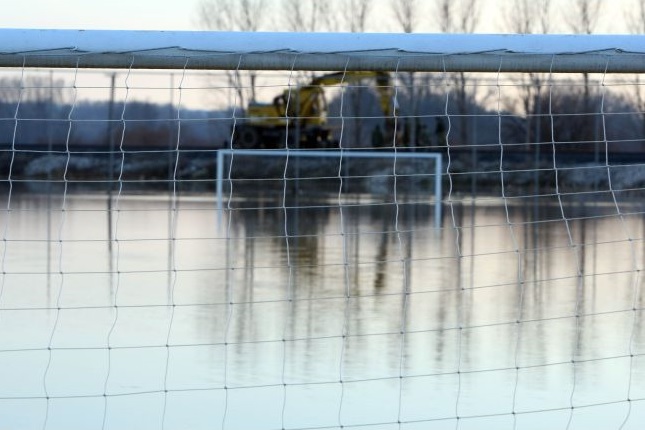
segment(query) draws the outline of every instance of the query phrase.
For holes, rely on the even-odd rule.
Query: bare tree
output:
[[[532,0],[513,0],[507,7],[505,11],[506,25],[510,32],[519,34],[548,33],[551,25],[551,0],[538,1]],[[541,140],[541,120],[543,75],[536,73],[521,74],[523,91],[520,97],[525,120],[524,124],[524,134],[527,145]],[[534,147],[539,150],[539,144]]]
[[[634,0],[631,7],[625,13],[626,19],[630,32],[636,34],[645,34],[645,0]]]
[[[365,32],[367,28],[368,20],[370,16],[372,8],[372,2],[369,0],[346,0],[347,6],[347,12],[342,15],[344,18],[344,23],[345,29],[351,32]]]
[[[506,27],[510,32],[520,34],[544,33],[545,34],[550,32],[552,26],[551,5],[551,0],[543,0],[539,1],[533,0],[514,0],[508,3],[505,12]]]
[[[222,31],[248,31],[255,32],[263,29],[267,18],[268,9],[267,0],[201,0],[198,6],[198,18],[200,24],[204,29]],[[227,73],[230,86],[236,89],[239,104],[245,107],[247,98],[245,88],[249,93],[248,98],[254,102],[256,98],[256,82],[257,74],[253,72],[243,73],[237,70]]]
[[[480,9],[479,11],[480,4],[479,0],[461,0],[461,8],[458,10],[457,19],[458,26],[456,30],[465,33],[474,33],[479,23]]]
[[[473,33],[476,29],[479,23],[479,16],[480,0],[462,0],[458,1],[452,0],[436,0],[437,14],[438,23],[441,31],[445,33],[459,32],[466,33]]]
[[[575,0],[574,6],[569,8],[569,12],[567,16],[567,21],[570,28],[575,34],[592,34],[595,30],[600,14],[602,4],[601,0]]]
[[[299,32],[333,31],[338,28],[336,20],[332,15],[334,8],[334,2],[330,0],[282,0],[282,14],[288,31]]]
[[[18,121],[0,121],[0,135],[11,138],[17,132],[21,139],[36,143],[55,142],[53,141],[64,142],[68,139],[67,134],[69,126],[66,120],[69,113],[74,90],[71,84],[62,79],[54,78],[52,71],[48,77],[41,75],[9,76],[0,78],[0,115],[5,118],[12,118],[17,117]],[[21,121],[28,118],[27,122]],[[78,126],[73,129],[74,133]]]
[[[332,14],[335,4],[334,0],[281,0],[282,17],[284,21],[285,28],[289,31],[296,32],[304,32],[335,31],[338,27],[337,21]],[[296,71],[294,75],[296,81],[305,84],[314,80],[315,72]]]
[[[438,16],[439,25],[441,32],[446,33],[450,33],[454,32],[454,24],[453,13],[454,5],[453,1],[449,0],[439,0],[437,18]]]
[[[415,31],[420,15],[420,4],[419,0],[389,0],[397,22],[405,33],[412,33]]]
[[[198,6],[199,10],[199,22],[202,27],[210,30],[231,31],[258,31],[262,29],[265,23],[268,8],[266,0],[201,0]]]
[[[452,15],[453,3],[449,0],[441,0],[437,6],[438,9],[437,18],[439,22],[439,28],[442,33],[451,33],[454,31],[452,27],[453,23]]]

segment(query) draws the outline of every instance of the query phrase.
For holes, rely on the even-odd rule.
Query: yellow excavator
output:
[[[272,103],[250,103],[245,111],[245,119],[237,122],[233,135],[234,145],[239,148],[285,148],[285,133],[289,132],[289,148],[324,148],[332,145],[332,131],[327,124],[327,104],[323,88],[329,86],[349,84],[373,78],[375,83],[374,87],[379,95],[380,104],[385,120],[385,134],[387,135],[392,123],[393,89],[390,83],[390,75],[385,72],[367,71],[363,72],[340,72],[314,77],[308,84],[287,89],[281,94],[275,97]]]

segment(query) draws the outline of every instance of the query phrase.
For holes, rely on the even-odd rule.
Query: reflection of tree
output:
[[[390,227],[393,223],[394,216],[392,211],[388,205],[388,209],[381,209],[382,224],[376,256],[375,258],[376,262],[374,284],[375,289],[382,289],[386,284],[386,276],[388,268],[388,259],[390,239],[390,233],[389,231]]]
[[[278,202],[268,203],[253,199],[244,200],[237,205],[235,211],[231,214],[233,225],[238,226],[246,237],[244,254],[246,258],[253,258],[256,254],[255,247],[258,241],[270,238],[273,248],[279,249],[282,256],[281,261],[287,261],[287,243],[289,253],[288,258],[292,265],[299,267],[298,273],[313,277],[320,268],[321,247],[324,238],[320,234],[330,215],[330,209],[326,207],[318,207],[311,209],[286,203],[283,208]],[[254,261],[245,261],[244,267],[254,267]]]
[[[339,331],[325,331],[331,319],[342,318],[342,307],[347,304],[349,317],[345,325],[351,334],[373,331],[381,334],[401,325],[401,317],[410,317],[415,336],[410,335],[402,348],[407,365],[420,358],[432,357],[429,365],[438,372],[447,369],[454,373],[456,361],[465,370],[478,365],[497,354],[506,361],[513,353],[513,330],[520,329],[515,355],[523,366],[534,366],[538,375],[543,365],[569,353],[573,339],[571,328],[574,300],[580,314],[600,314],[602,288],[613,297],[626,292],[599,280],[598,303],[593,301],[592,278],[622,258],[609,256],[600,270],[591,266],[592,247],[583,254],[575,254],[572,248],[599,245],[592,236],[595,222],[603,223],[596,206],[585,204],[565,205],[565,215],[559,205],[537,200],[510,206],[510,217],[506,218],[503,206],[477,206],[475,219],[468,207],[454,202],[454,227],[428,236],[421,234],[427,226],[428,213],[413,211],[401,204],[399,232],[414,231],[412,252],[423,248],[421,260],[414,260],[411,251],[401,257],[418,266],[412,272],[418,289],[410,291],[410,314],[401,313],[399,306],[403,297],[400,282],[401,261],[396,254],[396,231],[392,224],[394,206],[363,206],[344,210],[344,221],[350,235],[364,231],[358,257],[375,264],[369,268],[379,270],[380,261],[391,260],[383,265],[383,285],[375,290],[371,271],[358,287],[351,285],[351,299],[317,300],[325,294],[323,285],[331,280],[354,282],[352,277],[340,279],[341,266],[326,267],[322,258],[325,240],[337,241],[337,217],[330,221],[328,208],[318,215],[301,200],[297,206],[288,200],[285,207],[296,206],[301,209],[260,209],[257,201],[242,204],[248,211],[234,214],[235,235],[270,238],[270,247],[239,254],[240,258],[258,258],[245,266],[260,267],[285,249],[285,214],[292,266],[284,269],[274,282],[284,284],[287,272],[299,276],[312,264],[312,276],[292,283],[297,304],[281,303],[280,318],[285,318],[285,332],[289,334],[293,326],[307,340],[292,349],[295,359],[313,352],[316,342],[308,342],[321,336],[341,337]],[[383,343],[370,336],[355,337],[350,335],[345,342],[347,363],[351,366],[377,349],[398,359],[397,342]],[[581,318],[576,349],[582,353],[603,350],[590,340],[600,333],[604,337],[616,326],[596,327],[593,318]],[[517,232],[516,249],[509,249],[509,226]],[[245,318],[259,325],[265,322],[238,311],[233,318]],[[639,320],[634,321],[634,337],[639,340]],[[575,297],[577,287],[584,287],[583,295]],[[517,296],[521,289],[526,291],[521,303]],[[566,228],[571,229],[573,240],[569,243]],[[239,338],[246,336],[238,321]],[[430,309],[419,305],[427,297]],[[401,361],[394,360],[387,368],[394,368]],[[453,347],[451,340],[458,338],[461,343]],[[579,274],[572,270],[577,263],[581,268]],[[516,266],[514,258],[522,258],[522,263]],[[247,312],[263,315],[249,307]],[[506,335],[498,345],[500,333]],[[515,314],[521,322],[516,326]],[[570,223],[565,229],[564,218]],[[580,282],[586,275],[586,285]],[[354,244],[345,242],[349,249]],[[642,221],[634,219],[639,227]]]
[[[331,212],[328,207],[309,209],[294,205],[282,212],[282,225],[286,225],[286,231],[289,248],[290,258],[293,264],[298,266],[298,275],[304,275],[305,279],[310,279],[316,276],[321,264],[321,255],[323,251],[324,238],[320,236],[321,231],[328,222]],[[286,252],[286,247],[281,247],[282,251]]]

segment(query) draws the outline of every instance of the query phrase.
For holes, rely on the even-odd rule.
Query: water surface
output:
[[[645,420],[645,336],[643,329],[644,216],[638,202],[616,201],[610,196],[587,202],[552,197],[539,199],[462,199],[456,195],[446,202],[440,229],[436,228],[431,202],[400,196],[348,195],[326,198],[259,199],[234,195],[220,224],[212,195],[114,194],[111,201],[101,194],[43,196],[13,193],[0,214],[2,277],[0,287],[0,428],[33,429],[284,429],[358,427],[372,429],[530,429],[559,428],[584,429],[635,428]]]

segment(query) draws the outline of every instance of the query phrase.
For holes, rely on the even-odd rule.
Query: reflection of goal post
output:
[[[293,430],[586,429],[640,430],[645,419],[645,266],[645,108],[641,76],[645,71],[645,36],[330,34],[0,30],[0,424],[0,428],[51,430],[82,428],[117,430],[128,428]],[[323,93],[305,112],[293,107]]]
[[[389,151],[327,151],[305,150],[218,150],[217,155],[217,169],[216,188],[218,216],[218,223],[221,223],[221,219],[224,209],[223,185],[226,179],[225,157],[230,156],[240,157],[249,156],[261,157],[317,158],[322,159],[329,158],[338,159],[341,164],[344,159],[391,159],[395,164],[397,159],[403,159],[432,160],[432,164],[429,168],[424,164],[423,168],[427,168],[426,173],[418,172],[416,176],[427,177],[432,177],[433,187],[431,192],[434,209],[434,223],[437,228],[441,226],[442,190],[442,156],[438,153],[416,153]]]

